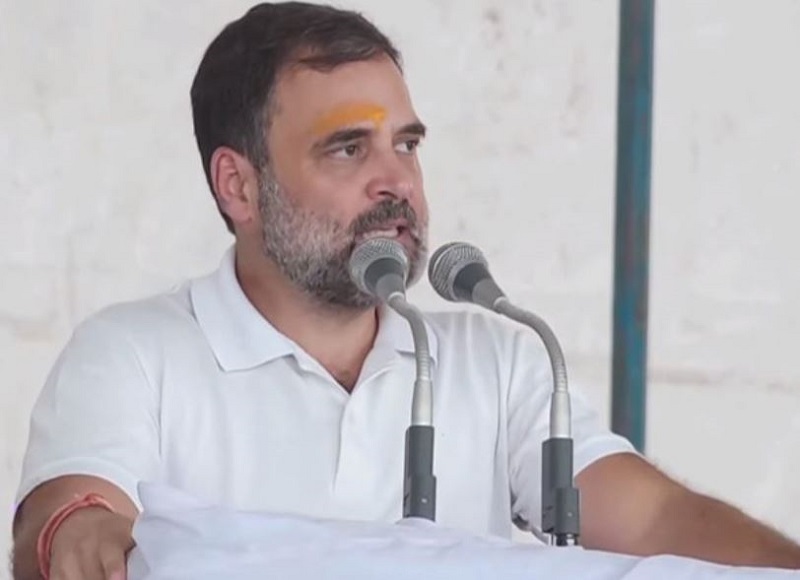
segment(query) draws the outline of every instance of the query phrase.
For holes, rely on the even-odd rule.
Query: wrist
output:
[[[36,548],[40,574],[44,580],[49,579],[50,562],[54,539],[57,533],[68,519],[72,519],[75,514],[81,512],[87,512],[91,509],[95,510],[100,509],[114,513],[114,509],[107,500],[98,494],[91,493],[81,496],[77,496],[72,500],[66,503],[54,512],[44,524],[37,539]]]

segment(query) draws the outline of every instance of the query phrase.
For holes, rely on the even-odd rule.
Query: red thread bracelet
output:
[[[78,510],[89,507],[101,507],[115,514],[115,511],[109,502],[99,494],[91,493],[80,496],[65,504],[53,513],[45,523],[37,539],[36,549],[40,574],[44,580],[48,580],[53,539],[60,525],[71,515]]]

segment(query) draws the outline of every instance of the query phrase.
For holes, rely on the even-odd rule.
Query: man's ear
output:
[[[246,157],[229,147],[221,146],[214,151],[210,163],[210,171],[214,192],[220,208],[231,220],[236,226],[246,226],[257,220],[258,214],[258,172],[252,164]]]

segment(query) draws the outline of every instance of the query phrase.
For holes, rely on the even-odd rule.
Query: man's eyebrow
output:
[[[421,121],[417,121],[403,126],[396,133],[399,135],[415,135],[421,137],[425,137],[427,133],[427,128]]]
[[[365,138],[374,133],[374,128],[345,128],[333,132],[313,144],[312,148],[317,151],[322,151],[337,145]],[[424,138],[428,130],[422,122],[416,121],[403,126],[396,131],[397,135],[413,135]]]
[[[367,137],[374,131],[370,128],[344,128],[346,129],[337,130],[314,143],[313,150],[322,150],[327,149],[335,145],[357,140]]]

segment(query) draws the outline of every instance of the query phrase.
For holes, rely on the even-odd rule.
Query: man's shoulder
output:
[[[103,308],[85,318],[76,328],[75,334],[93,334],[107,337],[115,335],[124,336],[129,339],[151,339],[157,335],[167,335],[184,330],[196,328],[189,290],[191,282],[186,282],[169,291],[133,300],[114,303]]]
[[[493,313],[466,308],[461,309],[442,311],[424,311],[423,314],[427,323],[436,333],[439,340],[448,343],[476,345],[482,343],[510,347],[524,330],[521,326]]]

